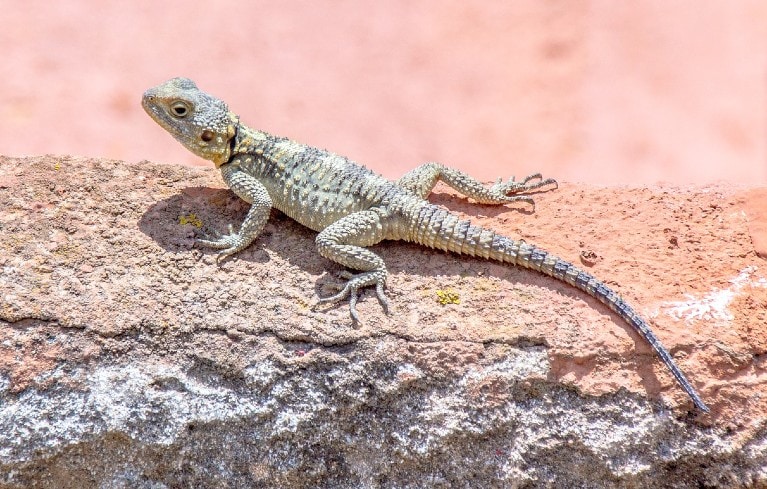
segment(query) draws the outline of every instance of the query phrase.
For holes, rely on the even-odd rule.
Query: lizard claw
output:
[[[349,280],[346,283],[343,287],[338,286],[341,290],[332,296],[318,299],[318,303],[335,303],[349,297],[350,315],[354,323],[359,323],[360,321],[356,306],[360,293],[360,289],[368,286],[375,285],[377,297],[383,308],[384,312],[388,314],[389,308],[389,304],[384,292],[385,274],[375,271],[353,274],[347,271],[343,271],[338,274]]]
[[[534,210],[535,206],[533,198],[527,195],[517,195],[519,194],[532,191],[548,185],[554,185],[556,189],[558,185],[555,179],[543,179],[541,173],[535,173],[524,178],[520,181],[516,181],[513,176],[505,182],[500,178],[488,189],[495,197],[499,203],[525,202],[531,205]]]
[[[544,179],[540,173],[535,173],[524,178],[520,181],[516,181],[513,175],[509,180],[505,182],[500,178],[490,187],[491,191],[501,194],[508,197],[513,194],[532,191],[548,185],[554,185],[554,188],[558,188],[557,181],[551,178]],[[515,197],[514,200],[528,200]]]
[[[330,288],[336,291],[341,291],[347,287],[349,283],[339,282],[333,282],[326,285],[326,287]],[[343,270],[335,274],[339,277],[347,282],[351,280],[354,276],[354,274],[346,270]],[[339,300],[343,298],[342,296]]]
[[[229,224],[228,229],[229,233],[225,235],[221,235],[214,231],[215,239],[208,236],[196,239],[195,244],[220,250],[216,257],[216,261],[220,261],[229,256],[245,248],[249,243],[240,236],[240,234],[234,231],[233,225]]]
[[[318,303],[321,304],[325,303],[330,304],[338,302],[344,299],[348,296],[349,297],[350,313],[353,322],[359,323],[359,316],[356,309],[356,305],[359,295],[358,286],[353,285],[351,280],[342,287],[340,286],[335,286],[341,289],[339,292],[331,296],[323,298],[319,298]]]

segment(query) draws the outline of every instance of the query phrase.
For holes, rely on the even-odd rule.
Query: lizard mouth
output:
[[[164,116],[164,111],[155,103],[156,97],[149,89],[142,97],[142,106],[146,113],[156,122],[167,130],[168,124]]]
[[[149,112],[153,105],[155,98],[154,89],[150,89],[145,91],[142,97],[142,106],[145,110],[145,111]]]
[[[141,104],[144,110],[153,120],[167,131],[174,135],[180,131],[178,125],[168,112],[168,108],[165,105],[165,97],[154,88],[152,88],[143,93]]]

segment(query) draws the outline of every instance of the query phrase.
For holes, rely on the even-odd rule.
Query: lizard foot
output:
[[[557,181],[551,178],[543,179],[541,173],[537,173],[528,176],[520,181],[515,181],[514,176],[504,183],[501,177],[490,188],[491,191],[508,197],[512,194],[527,192],[541,188],[548,185],[554,185],[554,188],[558,188]]]
[[[215,237],[213,238],[207,236],[201,239],[199,238],[195,240],[195,243],[203,246],[220,250],[216,258],[219,261],[243,249],[248,246],[249,242],[242,238],[239,233],[235,233],[233,226],[230,224],[228,228],[228,234],[222,236],[217,233]]]
[[[369,286],[375,285],[376,295],[384,310],[388,315],[389,304],[384,292],[384,286],[386,277],[385,272],[373,271],[356,274],[353,274],[347,271],[343,271],[339,274],[344,278],[348,280],[338,293],[329,297],[319,299],[318,303],[334,303],[349,297],[350,313],[352,320],[356,323],[360,322],[359,316],[356,309],[356,304],[359,297],[359,289]]]

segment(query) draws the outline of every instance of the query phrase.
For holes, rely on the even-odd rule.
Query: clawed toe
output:
[[[554,189],[558,187],[556,180],[552,178],[543,179],[542,175],[539,172],[526,177],[517,182],[513,176],[508,181],[504,182],[500,177],[492,187],[496,191],[506,196],[510,196],[514,194],[532,191],[550,185],[554,185]],[[525,200],[523,199],[514,199],[517,200]]]
[[[214,238],[207,234],[202,238],[195,239],[195,244],[206,247],[220,250],[216,256],[216,261],[220,261],[244,248],[248,245],[239,234],[235,232],[231,223],[228,227],[229,234],[221,235],[217,232],[213,230]]]
[[[340,278],[346,282],[332,282],[325,285],[325,287],[330,288],[336,291],[341,291],[349,286],[348,282],[350,282],[355,275],[347,270],[341,270],[336,275]],[[331,298],[327,298],[322,301],[325,302],[330,302]],[[335,300],[340,300],[346,297],[344,296],[340,296]],[[340,292],[331,297],[334,298],[340,294]]]
[[[389,303],[384,292],[385,275],[378,272],[367,272],[358,274],[354,274],[348,271],[343,271],[338,274],[349,280],[344,284],[331,284],[331,286],[341,290],[332,296],[317,299],[319,304],[332,304],[340,301],[348,297],[349,299],[350,315],[354,323],[359,323],[360,319],[356,307],[360,293],[360,289],[368,286],[375,285],[376,295],[384,310],[388,315],[389,307]]]
[[[537,188],[540,186],[551,184],[556,184],[555,180],[551,178],[543,179],[542,174],[540,173],[536,173],[527,176],[518,183],[529,188]],[[514,177],[512,177],[510,181],[514,181]]]
[[[541,173],[536,173],[526,177],[519,182],[521,187],[522,187],[522,191],[527,191],[534,190],[550,185],[554,185],[554,188],[558,188],[558,184],[556,180],[552,178],[548,178],[544,179]]]
[[[350,315],[354,323],[358,323],[360,322],[358,313],[356,309],[356,304],[358,299],[359,293],[357,288],[351,285],[351,281],[348,281],[343,287],[341,291],[336,294],[329,297],[321,298],[318,299],[318,303],[323,304],[332,304],[340,301],[344,299],[349,296]]]
[[[344,299],[352,293],[349,283],[344,284],[330,284],[329,286],[340,291],[335,294],[327,297],[322,297],[318,299],[318,303],[323,304],[332,304],[340,301]]]
[[[378,282],[376,285],[376,294],[380,304],[381,304],[385,314],[389,315],[389,303],[388,299],[385,295],[384,290],[384,286],[383,282]]]

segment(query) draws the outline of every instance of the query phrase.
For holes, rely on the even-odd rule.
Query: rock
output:
[[[263,236],[235,258],[217,264],[211,251],[193,248],[194,236],[240,222],[248,207],[223,187],[216,170],[47,156],[34,158],[0,158],[0,487],[683,487],[767,486],[767,263],[754,252],[741,192],[766,192],[759,188],[709,187],[606,188],[563,183],[557,191],[536,194],[536,211],[476,206],[440,188],[432,200],[468,214],[483,214],[476,221],[535,243],[576,263],[583,249],[601,257],[588,270],[617,288],[646,317],[713,411],[699,415],[650,348],[615,315],[579,291],[533,272],[438,252],[399,242],[376,246],[390,268],[391,316],[385,316],[371,293],[358,305],[364,324],[352,326],[346,305],[315,307],[316,296],[328,294],[340,268],[314,252],[314,234],[275,210]],[[456,300],[439,303],[437,292],[448,290]]]

